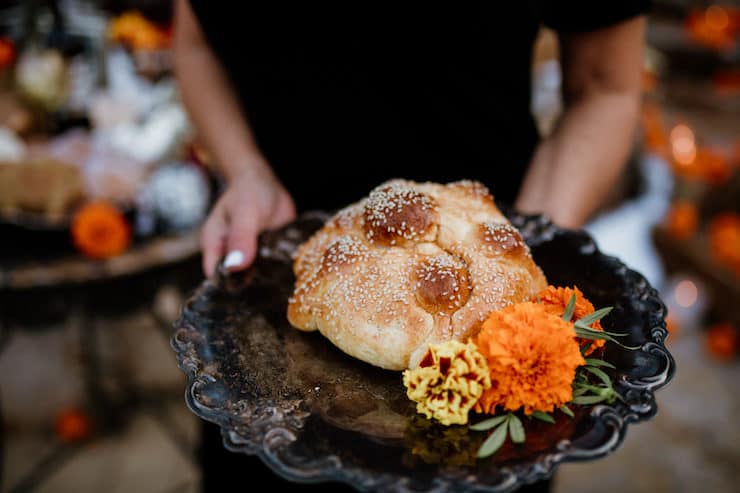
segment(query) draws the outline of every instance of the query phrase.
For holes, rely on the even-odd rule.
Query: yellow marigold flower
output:
[[[595,311],[594,306],[577,287],[576,288],[547,286],[549,287],[537,294],[536,299],[539,303],[543,305],[547,311],[561,317],[568,303],[575,293],[576,299],[573,316],[573,321],[589,315]],[[587,356],[605,345],[605,339],[593,340],[577,338],[578,342],[581,347],[590,347],[584,354]],[[589,326],[594,330],[603,331],[600,321],[596,321]]]
[[[465,424],[468,420],[468,413],[491,383],[485,358],[479,353],[475,345],[470,343],[466,344],[453,340],[431,346],[417,369],[407,370],[403,373],[403,382],[407,389],[407,396],[417,403],[417,412],[429,418],[434,418],[444,425]]]
[[[564,321],[561,317],[548,312],[544,305],[525,301],[491,313],[474,340],[481,354],[485,356],[490,371],[491,388],[485,391],[476,406],[475,411],[494,414],[499,406],[505,410],[514,411],[522,408],[527,415],[535,411],[550,412],[572,400],[572,385],[577,368],[585,363],[575,339],[575,331],[573,325]]]

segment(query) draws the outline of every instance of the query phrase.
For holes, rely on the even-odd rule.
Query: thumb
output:
[[[229,229],[226,245],[227,245],[227,253],[223,263],[223,267],[230,272],[242,270],[248,267],[254,260],[256,256],[258,231],[257,226],[253,218],[244,218],[240,219],[232,219]]]

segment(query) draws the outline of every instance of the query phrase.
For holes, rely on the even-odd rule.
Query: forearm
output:
[[[581,227],[602,204],[619,177],[631,148],[638,115],[641,90],[642,53],[644,42],[645,21],[644,17],[637,17],[599,30],[583,33],[561,33],[559,37],[563,75],[563,96],[565,108],[562,118],[553,134],[542,142],[536,151],[515,206],[526,212],[544,212],[557,223],[569,227]]]
[[[245,171],[262,174],[269,173],[269,169],[257,145],[231,86],[221,65],[198,31],[187,1],[181,0],[177,5],[175,48],[175,72],[183,101],[202,141],[213,155],[224,175],[229,179]]]
[[[532,161],[516,205],[522,210],[528,212],[542,212],[548,215],[558,224],[569,227],[580,227],[603,202],[618,179],[623,168],[632,145],[639,106],[639,93],[631,91],[594,94],[572,104],[567,109],[554,133],[539,145]]]

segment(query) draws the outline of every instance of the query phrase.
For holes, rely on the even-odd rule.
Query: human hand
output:
[[[228,271],[236,271],[244,269],[252,263],[257,253],[257,237],[261,231],[282,226],[295,218],[295,207],[291,196],[266,165],[248,167],[231,177],[226,190],[216,203],[202,229],[201,236],[201,246],[203,254],[203,269],[206,277],[212,277],[221,258],[226,255],[222,266]]]

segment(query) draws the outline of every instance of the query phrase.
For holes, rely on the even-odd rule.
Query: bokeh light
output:
[[[689,280],[682,280],[676,286],[674,292],[674,297],[677,304],[684,308],[688,308],[694,305],[698,298],[698,290],[696,284]]]
[[[684,124],[678,124],[670,131],[670,140],[672,152],[674,159],[678,164],[685,165],[689,165],[693,163],[696,157],[697,152],[694,131]]]
[[[727,11],[719,5],[713,5],[708,7],[705,13],[705,21],[708,27],[714,30],[721,31],[725,30],[729,24],[729,17]]]

